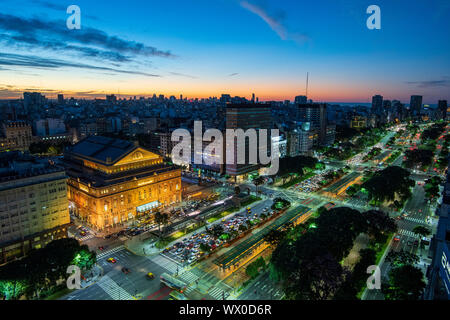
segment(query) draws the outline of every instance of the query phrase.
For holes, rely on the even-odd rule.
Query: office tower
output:
[[[327,105],[324,103],[312,103],[310,104],[299,104],[297,107],[297,121],[302,122],[307,122],[311,124],[311,129],[316,129],[319,133],[319,144],[326,144],[327,126]]]
[[[427,273],[428,283],[424,295],[425,300],[450,300],[450,272],[449,268],[450,260],[450,252],[449,248],[450,244],[450,223],[449,219],[450,205],[450,185],[449,176],[447,176],[447,180],[444,187],[442,203],[439,210],[436,213],[438,214],[439,218],[436,232],[432,238],[429,249],[428,256],[432,258],[431,264],[428,269]]]
[[[410,110],[414,115],[418,115],[421,113],[422,105],[422,96],[417,95],[413,95],[411,96],[410,105]]]
[[[299,95],[301,96],[296,96],[294,102],[296,104],[306,104],[307,102],[307,97],[305,96]]]
[[[270,134],[270,129],[272,128],[271,107],[269,104],[247,103],[243,103],[239,104],[231,104],[227,105],[226,116],[226,129],[241,129],[245,131],[249,129],[254,129],[258,132],[259,129],[267,129],[268,131],[267,137],[268,141],[260,141],[259,146],[261,146],[261,143],[266,143],[268,151],[270,152],[270,143],[271,139]],[[238,180],[245,178],[247,174],[258,169],[259,165],[249,164],[249,139],[245,139],[245,142],[239,141],[235,138],[234,141],[234,148],[231,148],[232,141],[225,141],[225,152],[224,159],[226,159],[226,153],[231,151],[234,155],[234,163],[230,164],[226,164],[226,173],[234,177]],[[246,164],[237,164],[237,152],[239,146],[245,151]],[[259,159],[259,148],[257,148],[258,157]]]
[[[63,105],[65,103],[64,96],[63,94],[58,94],[58,104]]]
[[[381,113],[383,109],[383,96],[379,95],[376,95],[372,97],[372,103],[371,112],[375,114],[381,114]]]
[[[252,103],[255,103],[255,95],[253,92],[252,97],[252,101],[251,99]]]
[[[51,163],[46,159],[39,159],[16,152],[11,152],[0,155],[0,166],[2,173],[0,180],[0,265],[19,257],[23,257],[32,249],[40,249],[53,240],[67,237],[67,227],[70,222],[67,195],[67,178],[63,168]]]
[[[34,111],[42,107],[43,107],[46,102],[46,98],[41,93],[37,92],[24,92],[24,106],[27,111],[30,112]]]
[[[99,231],[111,226],[123,225],[139,217],[145,216],[150,219],[154,219],[154,214],[157,210],[181,201],[181,168],[171,165],[165,164],[162,157],[147,150],[132,142],[98,136],[91,136],[66,150],[64,158],[69,178],[68,183],[68,196],[74,207],[75,213],[81,220],[86,221]]]
[[[106,101],[109,103],[116,103],[117,101],[117,97],[114,95],[107,95],[106,97]]]
[[[387,112],[391,111],[392,104],[390,100],[383,100],[383,111],[387,113]]]
[[[447,108],[448,110],[447,100],[439,100],[438,105],[438,110],[441,112],[442,118],[443,119],[445,120],[447,117]]]

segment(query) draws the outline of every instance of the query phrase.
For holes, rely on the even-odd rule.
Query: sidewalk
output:
[[[82,275],[87,279],[85,280],[81,279],[81,288],[83,289],[88,287],[97,282],[103,275],[103,270],[99,265],[95,264],[91,270],[90,270],[85,274]]]

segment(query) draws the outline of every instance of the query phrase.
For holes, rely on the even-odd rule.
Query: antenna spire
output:
[[[309,78],[309,72],[307,72],[306,85],[306,97],[308,97],[308,92]]]

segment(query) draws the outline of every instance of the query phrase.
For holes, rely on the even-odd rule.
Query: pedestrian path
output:
[[[105,291],[111,298],[113,300],[133,300],[134,298],[125,290],[119,286],[116,282],[112,280],[109,276],[105,275],[98,283],[99,287]]]
[[[126,246],[122,245],[117,247],[116,247],[112,249],[102,252],[101,253],[97,255],[97,260],[102,259],[104,257],[120,251],[126,248],[124,247]]]
[[[399,234],[415,238],[420,238],[420,236],[419,236],[413,232],[408,230],[400,229]]]
[[[198,280],[199,278],[199,277],[190,271],[188,271],[181,274],[180,274],[178,278],[183,281],[187,284],[190,284]]]
[[[76,239],[79,240],[81,242],[82,242],[95,238],[95,235],[94,234],[90,234],[83,237],[79,238]]]
[[[148,259],[157,264],[168,271],[169,273],[173,273],[172,274],[177,272],[177,264],[163,256],[159,254],[151,257],[147,257]],[[178,271],[181,271],[181,268],[178,268]]]
[[[410,221],[411,221],[422,224],[426,224],[426,222],[422,219],[415,218],[411,217],[406,217],[403,219]]]
[[[229,293],[220,288],[214,287],[208,291],[208,294],[213,298],[217,300],[223,300],[223,299],[225,295],[225,300],[230,294]],[[224,293],[225,291],[225,294]]]

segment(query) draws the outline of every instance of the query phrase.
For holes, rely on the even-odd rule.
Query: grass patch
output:
[[[70,293],[75,290],[68,289],[67,287],[63,289],[54,293],[51,295],[45,298],[44,300],[56,300]]]
[[[380,263],[381,258],[383,255],[388,246],[394,235],[392,232],[387,238],[387,239],[383,245],[378,251],[377,249],[376,259],[376,263],[374,264],[378,265],[379,261]]]

